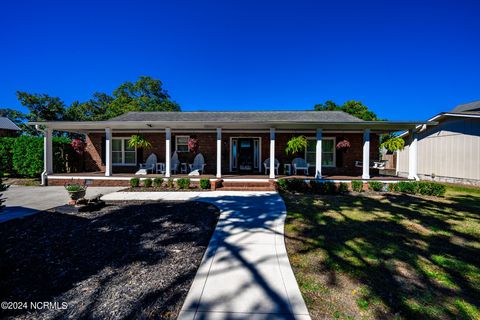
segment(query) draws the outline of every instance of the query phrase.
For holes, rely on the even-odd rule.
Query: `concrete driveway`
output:
[[[19,186],[13,185],[4,193],[4,197],[7,198],[6,207],[2,213],[0,213],[0,223],[8,220],[33,214],[48,209],[66,204],[69,199],[68,195],[63,186],[51,186],[47,187],[31,186]],[[87,190],[87,198],[95,197],[96,195],[101,194],[105,195],[122,189],[122,187],[89,187]]]

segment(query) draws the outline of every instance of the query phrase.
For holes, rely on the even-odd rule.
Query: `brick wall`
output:
[[[20,131],[11,130],[1,129],[0,130],[0,137],[15,137],[19,135]]]
[[[337,143],[340,139],[345,138],[350,142],[351,146],[347,151],[340,151],[336,150],[336,167],[332,168],[324,167],[322,171],[328,175],[332,174],[339,175],[361,175],[361,168],[355,168],[355,161],[362,161],[363,147],[363,133],[355,133],[333,134],[325,133],[323,137],[335,137]],[[222,173],[229,173],[230,161],[230,137],[261,137],[261,151],[262,171],[263,173],[263,161],[269,158],[270,148],[269,133],[222,133]],[[87,171],[105,171],[105,165],[102,160],[102,144],[105,136],[101,133],[92,133],[87,136],[86,147],[85,167]],[[191,135],[199,140],[199,150],[204,156],[206,165],[205,172],[211,174],[216,174],[216,133],[196,133]],[[142,164],[151,152],[156,154],[159,162],[165,162],[165,134],[161,132],[156,133],[147,133],[141,134],[153,145],[150,150],[140,150],[137,154],[137,162]],[[284,151],[288,141],[291,137],[298,135],[294,133],[276,133],[276,157],[281,163],[280,173],[283,173],[283,163],[291,163],[295,156],[287,156]],[[371,134],[370,160],[375,160],[379,158],[378,150],[379,144],[379,137],[375,134]],[[137,166],[113,166],[113,173],[128,172],[134,172]],[[180,162],[185,162],[192,163],[195,155],[191,153],[178,153]],[[172,132],[172,154],[175,150],[175,137],[178,135],[189,135],[184,133],[178,133]],[[118,136],[127,137],[137,133],[136,132],[120,133],[112,136]],[[312,134],[305,136],[312,138],[316,137]],[[299,156],[304,157],[303,153]],[[313,174],[313,170],[309,173]]]

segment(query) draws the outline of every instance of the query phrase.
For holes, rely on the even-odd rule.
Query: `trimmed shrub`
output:
[[[154,178],[153,182],[153,186],[158,188],[162,187],[162,186],[164,179],[160,177],[155,177],[157,178]]]
[[[422,195],[435,196],[444,196],[446,189],[445,185],[439,183],[426,181],[420,181],[422,182],[417,182],[417,192]]]
[[[310,182],[310,186],[313,193],[318,194],[334,194],[337,192],[337,188],[334,182],[322,182],[313,180],[311,181]]]
[[[383,190],[384,184],[382,182],[376,181],[370,181],[369,180],[368,185],[369,190],[378,192]]]
[[[308,185],[304,180],[300,179],[287,179],[287,189],[288,191],[297,192],[306,192],[308,189]]]
[[[2,180],[3,174],[4,173],[0,171],[0,210],[1,212],[5,206],[3,203],[7,200],[1,196],[3,196],[2,192],[7,190],[9,186],[4,184]]]
[[[283,191],[287,191],[288,189],[288,181],[285,179],[278,179],[276,182],[278,189],[279,189]]]
[[[210,189],[210,179],[206,178],[201,178],[200,181],[200,188],[204,190]]]
[[[13,166],[16,173],[22,176],[35,177],[39,176],[43,170],[43,138],[39,137],[21,136],[16,138],[13,149]],[[54,162],[57,160],[54,156]]]
[[[133,188],[139,187],[140,183],[140,179],[135,177],[136,178],[131,178],[130,181],[130,186]]]
[[[12,175],[15,173],[13,163],[13,153],[14,145],[16,138],[10,137],[3,137],[1,138],[0,139],[0,169],[5,173]]]
[[[152,186],[152,182],[153,182],[151,178],[146,178],[143,182],[145,188],[150,188]]]
[[[359,180],[354,180],[352,181],[351,182],[351,186],[353,191],[358,192],[362,192],[363,188],[363,182]]]
[[[348,184],[344,182],[341,182],[338,186],[337,190],[339,194],[340,193],[343,194],[348,192],[349,191]]]
[[[389,185],[388,183],[388,188],[389,192],[398,192],[399,190],[398,183],[390,183]]]
[[[0,138],[0,166],[4,172],[12,176],[38,177],[43,170],[43,137],[21,136],[13,138]],[[81,155],[77,154],[71,145],[71,140],[64,137],[53,137],[52,144],[53,168],[54,172],[74,172],[78,169],[81,169],[82,159]]]
[[[166,183],[166,187],[170,189],[173,189],[175,187],[174,180],[173,178],[169,178]]]
[[[402,181],[398,183],[398,192],[400,192],[409,194],[413,194],[417,193],[417,182],[407,181]]]
[[[190,181],[191,182],[189,178],[181,178],[177,180],[177,185],[179,188],[180,189],[189,189],[190,185]]]

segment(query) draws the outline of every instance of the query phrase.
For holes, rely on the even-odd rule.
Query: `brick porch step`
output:
[[[275,183],[268,181],[251,182],[253,181],[244,181],[238,180],[240,181],[221,181],[218,185],[217,190],[220,191],[275,191]]]

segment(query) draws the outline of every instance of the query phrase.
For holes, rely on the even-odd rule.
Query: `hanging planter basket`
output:
[[[341,139],[336,145],[336,149],[339,150],[344,151],[348,150],[351,146],[350,142],[346,139]]]

